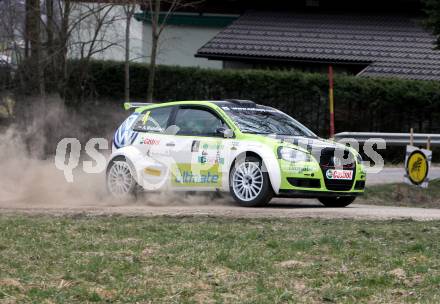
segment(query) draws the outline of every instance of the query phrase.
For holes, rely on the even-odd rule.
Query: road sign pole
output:
[[[334,86],[333,77],[333,69],[332,65],[329,65],[328,77],[329,79],[329,100],[330,120],[330,138],[333,138],[335,133],[334,114],[334,97],[333,84]]]

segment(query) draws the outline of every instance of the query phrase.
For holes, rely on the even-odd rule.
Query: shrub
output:
[[[328,135],[329,116],[328,111],[328,80],[326,75],[291,71],[257,70],[216,70],[187,67],[159,66],[157,70],[155,95],[158,101],[180,100],[204,100],[237,98],[254,100],[259,103],[276,107],[293,116],[321,135]],[[436,133],[440,132],[440,82],[377,78],[364,78],[337,74],[335,78],[335,116],[337,132],[350,131],[408,132],[412,126],[416,132]],[[80,82],[77,74],[71,73],[69,97],[73,100],[85,92],[91,92],[97,97],[110,99],[116,102],[121,102],[124,90],[124,66],[123,62],[101,61],[91,61],[88,78]],[[137,100],[141,100],[146,96],[148,73],[148,65],[135,63],[131,65],[131,96]],[[73,69],[78,62],[69,63]]]

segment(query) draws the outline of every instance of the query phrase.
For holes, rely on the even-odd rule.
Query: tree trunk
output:
[[[48,78],[50,78],[50,82],[56,81],[56,76],[54,54],[55,54],[54,37],[54,13],[53,0],[46,0],[46,8],[47,22],[46,26],[47,42],[46,44],[47,48],[47,53],[48,69],[47,67],[48,74]]]
[[[130,100],[130,31],[131,19],[133,15],[135,7],[136,6],[130,6],[126,11],[126,21],[125,42],[125,92],[124,94],[125,98],[125,102],[129,102]]]
[[[148,82],[147,101],[152,103],[154,94],[154,85],[156,65],[157,52],[158,48],[159,34],[159,29],[158,31],[159,24],[160,4],[161,0],[154,0],[154,6],[151,11],[152,13],[151,19],[152,33],[152,42],[150,59],[149,74]]]
[[[25,25],[24,44],[24,56],[27,60],[30,56],[30,44],[31,24],[31,19],[32,13],[31,15],[32,7],[32,0],[26,0],[25,7]]]
[[[148,90],[147,101],[152,103],[153,99],[155,74],[156,67],[157,47],[157,43],[158,39],[156,35],[153,39],[151,53],[149,71],[148,86]]]
[[[70,0],[64,0],[64,10],[62,15],[60,37],[60,52],[58,58],[60,69],[61,78],[62,80],[58,82],[58,92],[64,97],[66,96],[67,86],[68,81],[67,60],[68,46],[69,16],[70,18],[71,5]]]
[[[29,1],[27,5],[29,5],[26,18],[27,22],[26,27],[28,31],[28,37],[30,44],[30,56],[31,64],[34,68],[32,75],[32,81],[36,88],[40,96],[44,96],[45,94],[44,68],[42,60],[41,47],[40,18],[41,20],[40,5],[40,0],[27,0]]]

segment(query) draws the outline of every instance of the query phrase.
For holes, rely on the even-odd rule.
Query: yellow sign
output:
[[[428,179],[430,165],[432,156],[432,152],[427,150],[417,148],[412,146],[408,146],[407,149],[405,164],[405,181],[409,184],[416,185],[425,188],[428,186],[429,178]]]
[[[409,178],[414,184],[418,185],[422,183],[425,179],[427,177],[428,171],[428,162],[425,155],[420,151],[415,151],[409,156],[407,164],[407,173]]]

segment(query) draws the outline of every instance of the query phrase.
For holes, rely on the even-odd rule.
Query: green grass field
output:
[[[327,303],[344,303],[377,302],[386,303],[417,302],[440,303],[440,222],[325,220],[306,219],[290,220],[244,220],[197,217],[191,218],[68,217],[24,216],[0,216],[0,303],[78,303],[91,302],[114,303],[280,303],[288,302]]]
[[[365,194],[356,201],[358,203],[362,203],[379,205],[398,206],[413,207],[436,208],[440,208],[440,180],[434,180],[429,183],[429,187],[427,189],[423,189],[401,183],[402,184],[394,184],[380,185],[367,187]]]

